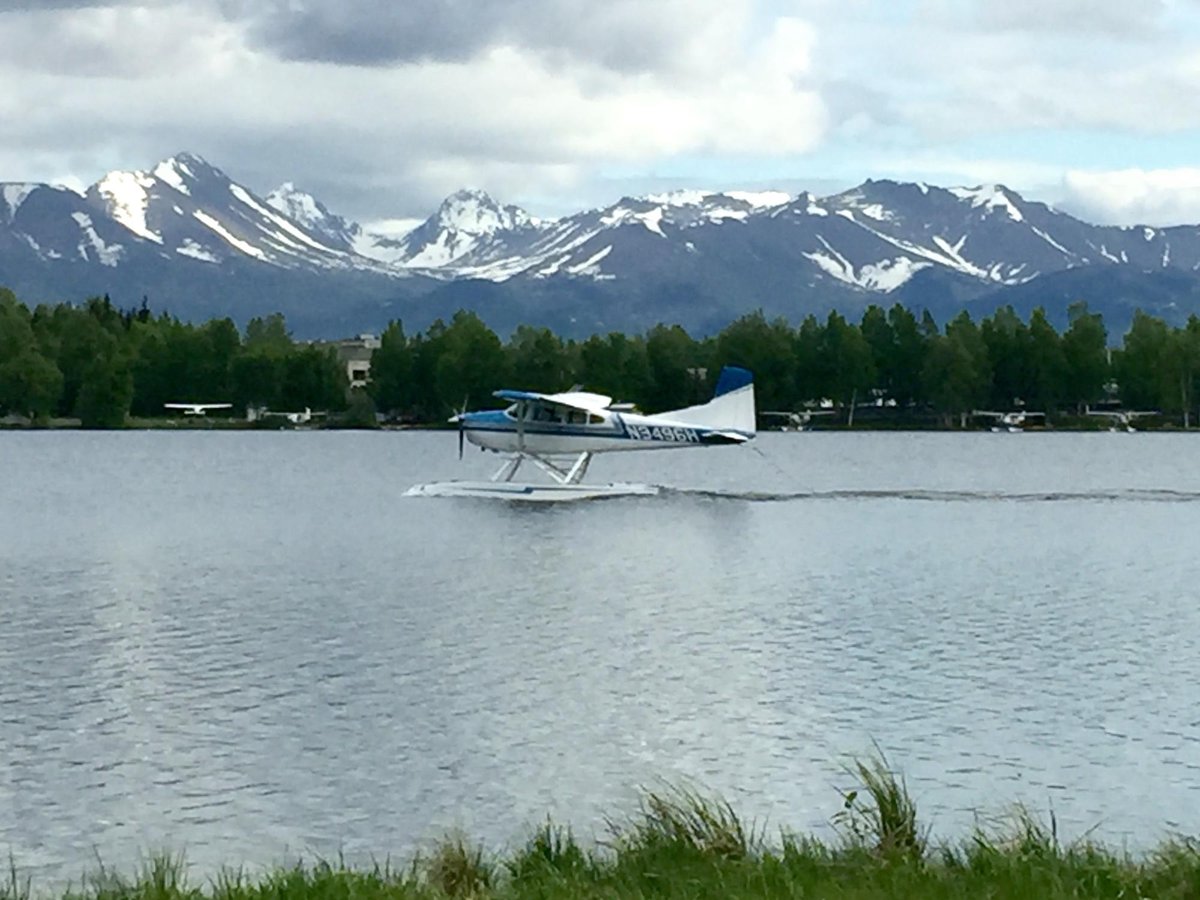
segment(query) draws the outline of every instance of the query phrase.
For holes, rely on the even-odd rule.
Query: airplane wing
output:
[[[229,403],[165,403],[164,407],[170,409],[198,410],[219,409],[231,408],[233,404]]]
[[[599,412],[608,409],[612,402],[612,397],[586,392],[574,391],[555,394],[548,394],[516,390],[502,389],[494,392],[493,396],[501,399],[518,402],[535,402],[588,412]]]

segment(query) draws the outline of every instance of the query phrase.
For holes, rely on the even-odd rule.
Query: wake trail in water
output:
[[[1122,502],[1187,503],[1200,502],[1200,492],[1192,492],[1161,489],[1121,489],[1109,490],[1024,492],[903,489],[858,489],[815,491],[751,491],[674,488],[660,487],[660,495],[702,499],[768,503],[840,500],[901,500],[950,503],[997,502],[1023,503],[1082,502]]]

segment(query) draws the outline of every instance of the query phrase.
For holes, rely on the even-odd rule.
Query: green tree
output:
[[[705,394],[705,385],[698,372],[699,366],[696,344],[682,327],[661,325],[652,328],[646,338],[646,351],[649,373],[649,383],[647,393],[641,401],[647,410],[653,412],[683,407],[698,401]]]
[[[824,329],[814,316],[809,315],[802,322],[796,334],[795,343],[795,381],[797,397],[803,402],[815,402],[831,396],[831,375],[825,369],[822,349],[824,342]]]
[[[47,359],[33,346],[29,346],[12,355],[0,356],[0,408],[22,414],[39,421],[49,418],[53,413],[62,390],[63,377],[54,362]]]
[[[377,408],[390,412],[409,412],[415,403],[413,377],[414,353],[400,321],[392,321],[382,333],[379,346],[371,355],[371,380],[369,388]]]
[[[991,388],[986,402],[996,409],[1007,410],[1030,401],[1033,392],[1032,381],[1031,341],[1029,330],[1010,306],[1004,306],[980,324],[980,332],[987,351],[991,372]]]
[[[308,408],[322,410],[339,410],[345,408],[348,383],[345,369],[339,364],[334,349],[308,345],[293,352],[283,360],[283,375],[280,390],[279,403],[286,411],[298,411]]]
[[[282,406],[283,388],[285,373],[286,357],[280,357],[264,352],[247,352],[238,356],[231,364],[231,399],[237,409],[245,410],[255,407],[277,408]]]
[[[288,355],[293,350],[293,340],[287,328],[284,316],[278,312],[265,318],[252,318],[247,324],[244,345],[248,351],[264,353],[281,357]]]
[[[84,428],[119,428],[123,426],[129,411],[133,393],[133,379],[129,362],[120,352],[114,349],[91,360],[84,369],[76,402],[75,412]]]
[[[496,335],[475,313],[460,309],[440,334],[431,337],[427,345],[434,353],[435,400],[437,404],[436,414],[440,417],[450,413],[464,403],[471,404],[471,397],[477,404],[490,397],[493,390],[508,381],[507,358],[502,343]]]
[[[822,367],[829,377],[828,388],[829,396],[850,410],[849,418],[852,422],[854,404],[858,398],[864,398],[874,383],[876,374],[870,348],[859,329],[848,322],[837,312],[831,312],[825,324],[821,347]]]
[[[945,424],[950,425],[956,415],[964,425],[966,415],[987,397],[990,383],[990,370],[987,357],[987,347],[978,328],[964,310],[946,326],[946,334],[933,339],[930,344],[923,372],[925,391],[936,409],[942,414]]]
[[[897,302],[889,311],[888,319],[893,339],[891,354],[884,367],[883,374],[888,391],[899,406],[904,407],[924,401],[922,385],[922,373],[929,339],[912,313]]]
[[[1064,402],[1075,405],[1077,412],[1083,413],[1087,406],[1100,400],[1104,394],[1104,387],[1109,377],[1109,357],[1107,345],[1107,334],[1101,314],[1090,313],[1086,302],[1078,301],[1068,307],[1069,326],[1062,338],[1061,345],[1066,369],[1062,395]]]
[[[1191,412],[1196,400],[1197,380],[1200,376],[1200,321],[1194,313],[1183,328],[1174,330],[1168,336],[1163,363],[1163,409],[1182,414],[1185,428],[1191,428]]]
[[[1174,394],[1175,387],[1173,375],[1167,373],[1163,363],[1168,353],[1169,329],[1162,320],[1138,310],[1134,315],[1130,329],[1125,336],[1117,372],[1121,400],[1127,407],[1147,409],[1161,407],[1168,392]]]
[[[606,394],[623,401],[646,397],[649,391],[650,373],[645,343],[641,338],[614,332],[604,336],[594,335],[583,342],[579,349],[575,380],[590,390]]]
[[[889,398],[893,398],[892,376],[895,352],[895,334],[887,315],[881,307],[872,304],[865,310],[859,325],[859,330],[870,351],[876,378],[875,387]]]
[[[545,392],[556,392],[566,389],[572,383],[568,357],[562,341],[548,329],[523,325],[518,327],[510,340],[508,350],[510,375],[515,385],[522,389]]]
[[[118,351],[118,339],[112,331],[105,328],[100,319],[88,312],[64,304],[54,308],[42,326],[51,336],[46,342],[57,348],[57,356],[54,360],[63,377],[63,387],[60,394],[57,412],[61,415],[76,415],[82,388],[92,368],[98,365],[97,372],[107,372]],[[117,391],[115,396],[120,397],[122,392]]]
[[[1049,321],[1043,308],[1039,307],[1032,312],[1029,325],[1030,390],[1028,400],[1031,406],[1044,410],[1049,417],[1056,411],[1062,399],[1068,373],[1068,369],[1060,337]]]
[[[737,365],[749,369],[754,375],[756,396],[760,407],[768,409],[791,409],[795,401],[795,336],[787,322],[780,318],[769,323],[760,310],[738,318],[717,335],[713,366],[718,369],[725,364]]]

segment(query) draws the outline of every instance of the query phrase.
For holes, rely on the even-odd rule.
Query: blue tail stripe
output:
[[[721,396],[752,384],[753,380],[752,373],[748,370],[740,367],[730,366],[725,366],[720,373],[713,398]]]

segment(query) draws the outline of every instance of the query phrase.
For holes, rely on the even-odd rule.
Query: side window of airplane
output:
[[[593,413],[588,413],[588,423],[592,425],[600,425],[604,423],[604,419],[603,416]]]
[[[587,415],[583,411],[577,410],[570,410],[568,413],[568,423],[574,425],[581,425],[586,423],[587,419]]]

